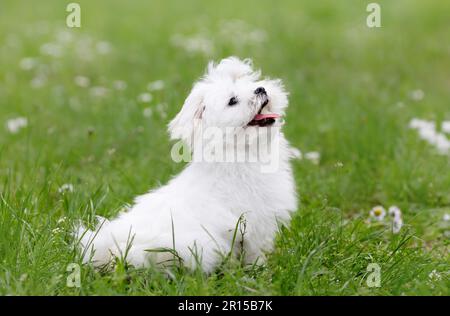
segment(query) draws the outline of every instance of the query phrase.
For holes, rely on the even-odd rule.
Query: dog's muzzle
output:
[[[272,125],[279,116],[278,114],[272,113],[267,113],[263,114],[261,113],[264,107],[269,103],[269,99],[266,91],[264,87],[258,87],[254,92],[256,95],[258,103],[262,104],[261,105],[260,108],[258,112],[255,116],[248,124],[250,126],[258,126],[263,127]]]

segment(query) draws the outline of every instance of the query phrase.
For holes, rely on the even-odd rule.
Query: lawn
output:
[[[66,27],[66,1],[40,1],[39,5],[26,1],[3,0],[0,6],[0,295],[450,295],[450,277],[450,157],[425,141],[408,125],[413,118],[434,121],[439,131],[450,118],[450,1],[380,1],[382,28],[368,28],[366,22],[368,1],[206,1],[78,1],[81,7],[81,28]],[[96,215],[112,218],[137,195],[164,183],[184,167],[170,160],[171,143],[166,132],[166,124],[179,110],[193,83],[202,73],[208,60],[217,60],[230,55],[252,58],[265,75],[282,78],[291,96],[284,134],[303,153],[320,152],[320,161],[305,159],[292,162],[301,203],[290,227],[281,227],[274,250],[264,267],[244,266],[237,260],[227,260],[212,276],[177,268],[168,275],[152,269],[136,269],[119,262],[112,272],[103,273],[81,263],[71,233],[72,226],[80,220],[93,224]],[[389,216],[380,222],[370,216],[370,210],[377,205],[400,207],[404,226],[394,235]],[[80,287],[67,287],[68,267],[72,263],[81,264]],[[370,286],[371,272],[366,268],[373,262],[380,268],[380,286]]]

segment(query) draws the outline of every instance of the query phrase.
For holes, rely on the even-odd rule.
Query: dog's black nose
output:
[[[266,94],[266,89],[265,91],[264,87],[259,87],[253,92],[256,94]]]

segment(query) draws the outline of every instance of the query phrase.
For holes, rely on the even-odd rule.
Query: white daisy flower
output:
[[[151,101],[153,98],[151,94],[149,93],[143,92],[145,93],[141,93],[138,97],[137,100],[143,103],[147,103],[151,102]]]
[[[180,48],[184,50],[188,53],[194,54],[198,53],[203,55],[210,56],[214,50],[213,42],[209,39],[201,35],[195,35],[191,37],[187,37],[179,34],[175,34],[171,39],[173,45]]]
[[[153,91],[165,89],[164,88],[165,85],[163,80],[156,80],[156,81],[149,83],[147,87],[148,90]]]
[[[58,42],[66,44],[72,41],[73,39],[73,33],[66,30],[62,30],[57,33],[56,38]]]
[[[72,184],[68,183],[64,184],[58,189],[59,194],[60,193],[70,192],[70,193],[74,191],[74,186]]]
[[[440,133],[439,132],[436,136],[435,140],[435,144],[434,144],[439,153],[444,154],[446,154],[450,152],[450,141],[444,134]]]
[[[257,29],[242,20],[233,19],[222,22],[220,26],[220,34],[224,40],[228,41],[236,45],[255,44],[260,44],[267,40],[267,35],[265,31],[261,29]]]
[[[396,103],[396,106],[399,108],[403,108],[405,106],[404,102],[399,101],[399,102]]]
[[[31,87],[35,89],[42,88],[47,82],[47,77],[43,75],[37,75],[37,76],[33,78],[30,82]]]
[[[51,43],[44,43],[40,48],[40,50],[41,54],[50,56],[54,57],[58,57],[62,56],[63,51],[61,46],[59,44]]]
[[[23,117],[18,117],[8,120],[6,123],[6,127],[9,132],[13,134],[14,134],[18,133],[21,129],[26,127],[28,126],[28,122],[27,118]]]
[[[162,118],[166,118],[167,116],[167,111],[166,113],[167,107],[168,106],[164,103],[161,103],[156,105],[156,110]]]
[[[410,94],[411,99],[413,99],[415,101],[419,101],[423,99],[425,95],[425,94],[421,89],[417,89],[410,92]]]
[[[415,129],[416,129],[426,128],[435,130],[435,124],[434,122],[416,118],[414,118],[410,120],[409,126],[410,128]]]
[[[446,133],[449,133],[450,135],[450,121],[443,121],[442,124],[442,131]]]
[[[425,120],[416,118],[414,118],[410,121],[409,126],[410,128],[417,129],[425,129],[434,130],[436,129],[436,125],[434,121]]]
[[[370,216],[374,218],[374,219],[378,221],[382,221],[384,218],[386,214],[386,213],[385,209],[381,206],[376,206],[370,210]]]
[[[119,90],[125,90],[127,87],[127,83],[125,81],[121,80],[115,80],[113,83],[113,85],[114,89]]]
[[[90,90],[91,95],[97,97],[103,97],[107,95],[109,91],[107,88],[100,86],[94,86],[96,87],[92,87]]]
[[[301,160],[303,158],[302,153],[298,148],[291,147],[290,150],[290,154],[293,159],[296,159]]]
[[[34,58],[28,57],[26,57],[21,60],[19,65],[21,69],[26,70],[30,70],[34,68],[37,64],[37,62]]]
[[[103,55],[107,54],[111,52],[111,44],[109,42],[103,41],[101,41],[96,44],[96,49],[98,53]]]
[[[248,35],[247,41],[250,42],[257,43],[261,43],[265,41],[267,37],[267,35],[265,31],[261,29],[256,29],[252,31],[251,31]]]
[[[144,109],[143,112],[144,117],[151,117],[153,113],[152,109],[149,107],[148,107]]]
[[[408,127],[412,129],[416,129],[420,127],[422,124],[422,120],[420,119],[415,118],[411,119],[408,125]]]
[[[84,60],[89,61],[93,60],[94,56],[94,52],[92,48],[93,44],[92,45],[93,40],[90,37],[84,36],[81,39],[77,40],[77,43],[75,47],[75,52],[80,59]]]
[[[439,153],[444,155],[450,153],[450,141],[445,134],[439,133],[436,129],[436,124],[433,122],[414,118],[409,122],[409,127],[418,130],[419,136],[422,140],[424,140],[436,148]]]
[[[418,130],[419,134],[419,137],[423,140],[427,141],[429,143],[434,145],[437,141],[437,136],[438,134],[435,129],[434,126],[432,127],[422,127]]]
[[[320,154],[321,153],[317,152],[312,151],[314,152],[309,152],[304,155],[304,158],[311,161],[314,164],[318,165],[320,161]]]
[[[450,214],[446,213],[445,215],[444,213],[443,220],[446,221],[450,221]]]
[[[392,230],[394,234],[395,234],[399,233],[403,225],[403,221],[401,217],[399,216],[394,218],[392,222]]]
[[[388,214],[393,218],[401,217],[401,213],[402,214],[400,209],[396,206],[390,206],[388,210]]]
[[[87,77],[79,75],[74,78],[74,81],[77,86],[84,87],[88,87],[90,84],[90,79]]]

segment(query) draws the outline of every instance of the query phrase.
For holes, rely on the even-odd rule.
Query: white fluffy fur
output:
[[[172,253],[146,251],[157,248],[174,248],[184,265],[194,269],[199,262],[205,272],[212,272],[226,254],[244,251],[246,262],[264,261],[264,253],[271,250],[279,222],[286,224],[290,221],[290,213],[298,208],[294,179],[289,161],[293,153],[281,132],[275,136],[279,142],[279,162],[276,172],[262,173],[258,162],[192,162],[166,185],[137,197],[132,208],[110,222],[106,221],[94,232],[80,228],[78,234],[84,253],[84,261],[91,261],[97,266],[109,263],[116,256],[123,256],[127,252],[126,262],[136,266],[146,266],[150,264],[161,264],[173,258]],[[260,79],[260,71],[254,71],[250,60],[242,61],[234,57],[223,59],[218,65],[210,63],[204,77],[194,85],[181,110],[169,125],[171,139],[183,139],[191,148],[195,157],[198,153],[194,145],[196,122],[200,122],[202,126],[233,127],[233,133],[242,138],[250,129],[258,129],[258,133],[269,127],[246,126],[261,108],[261,104],[254,94],[255,89],[261,86],[266,89],[269,102],[263,110],[283,115],[288,103],[287,97],[280,80]],[[237,223],[241,215],[245,217],[246,229],[243,242],[238,231],[234,249],[231,249],[233,237]],[[227,106],[231,96],[236,96],[240,102],[234,106]],[[256,140],[250,140],[249,147],[255,146]],[[126,248],[132,238],[132,244],[126,252]]]

